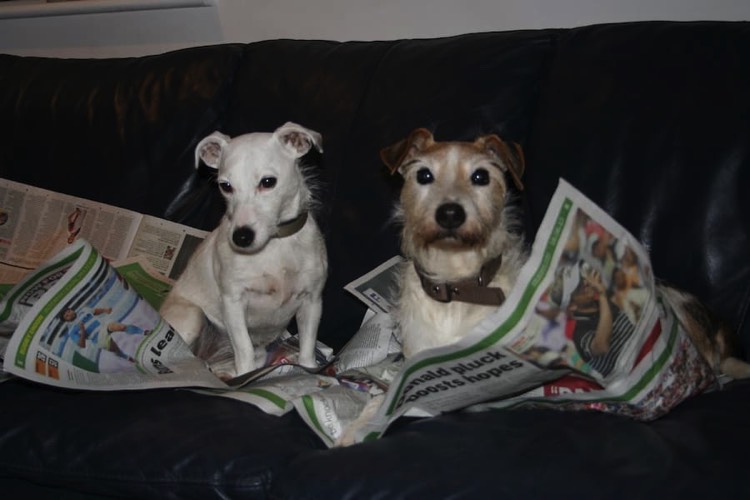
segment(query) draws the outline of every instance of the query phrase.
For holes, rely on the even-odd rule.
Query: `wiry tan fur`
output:
[[[698,350],[707,361],[716,373],[723,374],[733,379],[741,379],[750,378],[750,364],[743,361],[738,357],[739,350],[738,339],[730,327],[716,317],[707,307],[692,295],[660,282],[658,286],[662,296],[675,312],[679,321]]]
[[[502,163],[501,155],[493,150],[501,140],[495,136],[481,138],[473,143],[436,143],[428,130],[418,129],[405,140],[381,151],[381,157],[392,172],[400,172],[405,181],[394,217],[402,226],[402,252],[408,260],[403,264],[399,277],[399,299],[396,315],[400,327],[403,355],[410,357],[425,349],[452,344],[468,333],[471,328],[493,311],[494,307],[457,302],[441,303],[431,299],[423,290],[414,265],[418,265],[435,281],[454,281],[477,275],[486,262],[502,253],[503,259],[501,266],[489,286],[500,286],[507,294],[515,283],[519,270],[527,258],[520,235],[509,230],[516,222],[513,209],[507,206],[509,193],[503,172],[512,167],[514,179],[519,183],[523,168],[521,160],[506,159],[512,166]],[[355,436],[369,421],[383,403],[384,395],[372,397],[360,414],[337,438],[336,446],[348,446],[355,443]],[[435,221],[435,211],[446,201],[461,204],[466,212],[466,222],[450,235]],[[485,186],[471,185],[471,175],[477,168],[485,168],[490,174],[490,183]],[[435,179],[430,185],[420,185],[416,180],[416,171],[421,168],[429,168]]]
[[[477,276],[484,263],[502,254],[502,264],[489,286],[499,287],[507,294],[514,285],[520,268],[527,257],[520,235],[509,230],[516,222],[512,209],[508,207],[509,191],[505,176],[507,172],[521,188],[520,178],[523,172],[523,158],[497,136],[483,136],[472,142],[435,142],[430,131],[418,128],[404,141],[383,150],[380,156],[393,172],[398,171],[405,179],[395,217],[402,223],[402,252],[407,259],[400,276],[400,296],[398,308],[404,355],[409,357],[424,349],[455,343],[465,335],[480,321],[493,311],[494,307],[460,302],[441,303],[432,299],[423,291],[415,266],[419,266],[434,282],[450,282]],[[436,212],[443,203],[459,203],[466,215],[465,222],[453,230],[447,230],[437,222]],[[472,176],[479,168],[489,173],[489,183],[484,186],[472,182]],[[417,182],[417,171],[428,168],[434,179],[429,185]]]

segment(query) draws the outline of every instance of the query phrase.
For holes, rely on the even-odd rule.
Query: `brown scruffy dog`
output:
[[[381,157],[391,171],[400,173],[405,180],[396,217],[403,224],[402,251],[408,260],[401,272],[398,312],[404,355],[409,357],[422,350],[454,343],[463,337],[479,322],[499,306],[515,283],[519,271],[527,257],[521,235],[510,230],[517,220],[508,204],[509,192],[505,174],[522,190],[521,178],[524,168],[523,157],[519,146],[507,143],[495,135],[481,136],[473,142],[436,142],[428,130],[420,128],[414,131],[404,140],[381,151]]]
[[[395,217],[402,225],[402,251],[407,260],[400,269],[399,294],[396,315],[400,328],[404,356],[410,358],[423,350],[456,343],[502,304],[514,285],[528,256],[520,232],[512,230],[519,222],[510,203],[509,180],[523,190],[521,179],[525,166],[521,148],[515,144],[509,144],[496,135],[485,135],[472,142],[437,142],[429,130],[421,128],[415,130],[405,139],[381,151],[381,157],[392,173],[398,172],[405,179]],[[698,349],[715,370],[734,378],[750,378],[750,366],[735,356],[736,337],[701,302],[689,295],[660,282],[661,294],[672,307]],[[337,447],[356,443],[355,437],[379,409],[385,396],[379,395],[372,398],[337,440]]]
[[[481,136],[473,142],[437,142],[429,130],[421,128],[415,130],[405,139],[381,151],[381,157],[392,173],[399,172],[405,179],[395,217],[402,223],[402,251],[407,260],[401,271],[397,316],[401,331],[404,355],[408,358],[422,350],[455,343],[500,305],[510,292],[527,257],[520,234],[511,230],[518,221],[509,202],[508,178],[522,191],[521,179],[525,166],[520,146],[506,142],[496,135]],[[660,282],[658,288],[701,353],[717,373],[722,373],[732,378],[750,378],[750,365],[737,357],[737,341],[734,333],[693,296]]]

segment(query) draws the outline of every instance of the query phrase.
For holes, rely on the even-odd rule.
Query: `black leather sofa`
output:
[[[0,56],[0,176],[212,229],[223,207],[209,176],[193,168],[195,143],[216,129],[230,135],[274,128],[290,119],[323,133],[325,153],[317,161],[324,194],[319,218],[328,243],[330,266],[320,338],[337,350],[355,332],[365,309],[341,287],[398,252],[397,229],[388,222],[398,187],[379,162],[378,151],[420,125],[432,129],[438,139],[470,139],[489,131],[523,144],[527,161],[523,201],[527,234],[531,240],[561,175],[613,215],[648,246],[657,275],[697,294],[738,330],[744,349],[750,349],[750,23],[646,22],[559,29],[471,34],[443,39],[339,43],[285,40],[194,48],[142,58],[73,60]],[[328,450],[295,414],[274,418],[245,403],[178,390],[118,392],[64,391],[16,379],[0,384],[0,495],[4,498],[287,498],[750,498],[750,383],[737,382],[687,401],[662,418],[647,424],[601,413],[530,410],[453,413],[422,420],[401,419],[379,441]]]

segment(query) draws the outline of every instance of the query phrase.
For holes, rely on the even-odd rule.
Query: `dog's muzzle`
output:
[[[435,213],[435,220],[439,226],[445,229],[450,230],[460,227],[466,220],[466,214],[463,208],[460,204],[451,202],[452,203],[444,203],[438,207]]]
[[[306,223],[308,218],[308,213],[305,210],[293,219],[281,222],[277,227],[277,231],[270,238],[284,238],[290,236],[299,232]],[[232,241],[237,248],[247,248],[251,246],[255,240],[255,232],[250,226],[243,226],[234,230],[232,234]]]

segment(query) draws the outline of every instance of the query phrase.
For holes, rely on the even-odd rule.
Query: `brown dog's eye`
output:
[[[416,175],[416,179],[418,183],[423,185],[432,183],[434,181],[434,177],[432,173],[428,168],[422,168],[417,171]]]
[[[490,180],[490,176],[488,171],[484,168],[480,168],[472,173],[471,177],[471,181],[474,185],[478,185],[483,186],[489,184]]]
[[[278,180],[274,177],[263,177],[258,186],[264,189],[269,189],[273,188],[276,184]]]
[[[227,194],[231,194],[233,192],[233,188],[231,184],[227,181],[220,181],[219,183],[219,187],[222,192]]]

